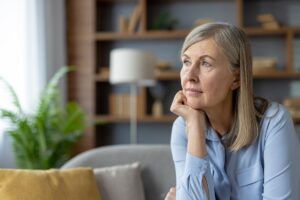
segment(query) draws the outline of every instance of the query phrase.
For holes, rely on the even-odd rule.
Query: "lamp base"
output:
[[[137,85],[135,84],[131,84],[130,87],[130,143],[133,144],[137,144],[138,140],[137,129]]]

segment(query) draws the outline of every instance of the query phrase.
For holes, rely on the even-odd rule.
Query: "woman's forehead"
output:
[[[196,57],[200,57],[204,55],[207,55],[214,58],[216,57],[220,58],[221,57],[225,57],[224,53],[223,52],[219,46],[217,44],[214,39],[210,38],[209,39],[205,39],[197,42],[188,47],[184,52],[183,55]]]

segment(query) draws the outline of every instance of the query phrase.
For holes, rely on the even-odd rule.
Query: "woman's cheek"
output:
[[[187,97],[187,105],[194,109],[200,109],[201,107],[199,100],[199,99],[194,98],[190,97]]]

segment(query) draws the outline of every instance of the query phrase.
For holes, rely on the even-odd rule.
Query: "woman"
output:
[[[250,45],[245,33],[240,29],[232,25],[223,23],[210,23],[195,28],[186,38],[181,51],[181,57],[183,65],[180,73],[182,90],[177,92],[171,106],[171,111],[179,116],[173,124],[171,143],[172,153],[176,171],[176,191],[173,187],[167,195],[166,199],[192,200],[215,199],[227,200],[232,199],[248,200],[271,199],[287,199],[300,200],[300,170],[299,143],[294,129],[292,120],[286,109],[282,105],[259,98],[253,98],[252,75],[252,59]]]

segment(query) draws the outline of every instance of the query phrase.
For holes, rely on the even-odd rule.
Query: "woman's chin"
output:
[[[194,109],[198,110],[202,110],[203,109],[203,105],[198,102],[188,100],[187,103],[187,105]]]

